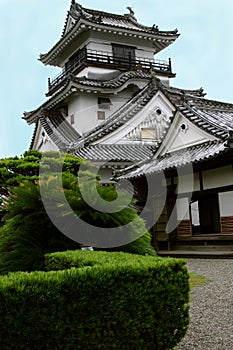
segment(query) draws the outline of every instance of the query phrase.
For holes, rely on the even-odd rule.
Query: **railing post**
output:
[[[129,52],[129,67],[131,70],[132,66],[132,59],[131,52]]]
[[[49,77],[48,79],[48,90],[50,90],[51,86],[51,81]]]
[[[172,71],[171,58],[169,58],[169,67],[171,73]]]
[[[84,62],[87,62],[88,60],[88,56],[87,49],[86,45],[83,50],[84,50]]]

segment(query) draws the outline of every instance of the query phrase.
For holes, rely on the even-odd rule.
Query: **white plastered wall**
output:
[[[73,115],[74,122],[73,126],[80,135],[98,125],[97,120],[97,96],[93,94],[81,94],[83,95],[75,96],[70,102],[68,108],[68,120],[71,115]]]
[[[229,192],[225,192],[219,193],[219,197],[220,215],[221,217],[228,216],[233,216],[233,191],[227,191]]]
[[[132,96],[132,91],[127,88],[115,94],[108,95],[99,93],[82,93],[84,94],[74,96],[72,100],[69,102],[68,111],[68,117],[67,119],[70,123],[71,115],[73,115],[74,123],[72,125],[75,129],[80,135],[92,129],[104,121],[98,119],[97,115],[97,111],[105,111],[105,119],[106,119],[128,101]],[[110,98],[111,104],[108,109],[102,109],[98,104],[98,96],[105,96]]]
[[[182,170],[179,170],[181,173],[179,177],[174,179],[174,182],[177,186],[176,190],[176,194],[187,193],[191,193],[194,191],[200,191],[200,186],[199,177],[198,173],[193,173],[186,175],[182,175]],[[192,171],[192,167],[190,164],[190,171]]]
[[[154,49],[150,45],[146,46],[140,45],[137,40],[132,38],[128,38],[124,40],[122,39],[120,42],[119,37],[117,41],[115,37],[112,37],[112,39],[110,42],[99,38],[92,38],[86,43],[87,49],[94,50],[98,52],[104,51],[105,52],[112,54],[112,43],[120,45],[131,46],[136,48],[135,50],[135,54],[136,58],[147,58],[151,60],[153,60],[154,56]]]
[[[208,189],[226,186],[231,185],[233,185],[233,171],[232,166],[227,166],[215,169],[206,171],[203,171],[203,185],[204,189]]]
[[[37,150],[41,152],[53,151],[57,151],[58,149],[58,148],[53,142],[47,134],[42,126],[39,121],[39,126],[38,124],[36,135],[33,143],[33,147],[32,148]]]

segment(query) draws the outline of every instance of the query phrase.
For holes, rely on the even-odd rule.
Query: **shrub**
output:
[[[69,266],[80,266],[60,271],[38,272],[27,273],[19,272],[0,277],[0,313],[1,323],[0,334],[2,350],[14,349],[35,350],[47,349],[78,350],[134,350],[138,349],[149,350],[155,349],[160,350],[172,349],[179,342],[186,332],[188,324],[188,273],[183,260],[167,258],[166,259],[120,253],[78,251],[74,252],[52,254],[47,256],[46,265],[48,269],[64,267],[64,263],[69,261]]]
[[[70,239],[57,229],[53,224],[45,210],[41,196],[38,181],[26,180],[11,189],[11,194],[5,202],[5,206],[8,211],[6,223],[3,227],[0,227],[0,274],[17,271],[24,271],[43,270],[44,253],[63,251],[70,249],[78,249],[80,244]],[[56,176],[52,176],[47,179],[40,179],[40,183],[45,186],[48,199],[53,211],[55,207],[58,220],[64,219],[68,225],[73,221],[69,219],[73,213],[84,221],[95,227],[103,227],[105,228],[118,227],[120,232],[121,227],[128,224],[128,232],[129,237],[140,237],[131,243],[116,249],[139,254],[144,254],[155,255],[155,252],[151,245],[151,237],[147,230],[144,222],[137,214],[136,210],[129,206],[124,208],[113,213],[107,211],[108,204],[115,199],[117,195],[114,187],[102,187],[97,183],[96,185],[101,197],[105,200],[106,212],[102,212],[94,209],[88,205],[82,197],[77,177],[70,173],[64,171],[63,178],[63,188],[61,192],[59,182]],[[62,196],[58,197],[63,191],[72,209],[67,209]],[[80,228],[76,228],[77,236],[77,242],[80,237]],[[85,172],[85,177],[93,177],[93,173]],[[87,229],[83,228],[84,236]]]
[[[119,252],[111,252],[111,253],[103,251],[83,251],[72,250],[64,252],[58,252],[47,254],[45,256],[45,263],[44,263],[46,271],[52,271],[68,269],[75,267],[78,268],[94,266],[100,266],[108,264],[131,264],[146,261],[156,261],[153,259],[162,259],[157,256],[152,258],[152,260],[148,260],[149,256],[144,257],[136,254],[132,254]]]

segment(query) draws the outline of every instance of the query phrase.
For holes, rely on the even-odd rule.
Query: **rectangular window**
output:
[[[141,139],[146,139],[150,140],[148,139],[154,140],[156,137],[155,129],[153,128],[141,128]]]
[[[97,111],[97,119],[100,120],[105,120],[105,112],[103,111]]]
[[[74,114],[71,114],[70,117],[70,123],[73,124],[74,124],[75,120],[74,122]]]
[[[110,98],[102,97],[98,97],[98,105],[100,109],[110,109],[110,107],[112,104]]]
[[[127,65],[127,66],[135,63],[135,47],[128,46],[115,44],[112,44],[112,46],[114,62],[119,64],[120,65]]]
[[[72,71],[72,70],[80,64],[81,60],[83,60],[84,56],[84,50],[80,50],[80,49],[74,53],[65,64],[65,71],[68,72]]]
[[[193,234],[197,234],[200,233],[200,224],[199,207],[198,200],[197,200],[190,202],[190,215],[191,219],[192,227]]]

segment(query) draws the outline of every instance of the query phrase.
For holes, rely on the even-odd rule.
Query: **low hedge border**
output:
[[[165,258],[147,257],[124,253],[90,252],[77,251],[49,254],[46,258],[47,269],[65,268],[68,264],[71,268],[58,271],[38,272],[25,273],[19,272],[0,277],[0,313],[1,325],[0,329],[1,349],[29,349],[39,350],[44,349],[81,350],[134,350],[138,349],[147,350],[168,350],[174,348],[185,335],[189,323],[188,304],[189,288],[187,271],[184,260]]]

